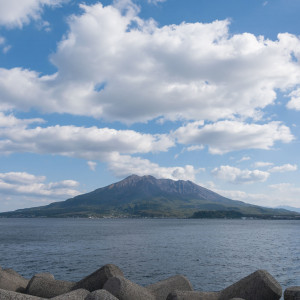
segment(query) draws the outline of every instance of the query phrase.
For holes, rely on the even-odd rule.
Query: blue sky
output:
[[[168,0],[164,1],[144,0],[89,1],[55,0],[0,1],[0,212],[48,204],[105,186],[132,174],[153,176],[163,178],[190,180],[230,198],[264,206],[275,207],[283,205],[300,207],[299,141],[300,87],[300,53],[299,20],[300,2],[296,0],[253,1],[239,0]]]

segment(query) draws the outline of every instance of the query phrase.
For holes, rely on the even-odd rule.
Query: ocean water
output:
[[[203,220],[159,219],[0,219],[0,267],[5,268],[12,268],[24,276],[29,278],[38,272],[50,272],[58,279],[76,281],[91,273],[105,264],[112,263],[120,267],[127,278],[144,286],[177,274],[181,274],[187,276],[196,290],[213,291],[222,289],[242,278],[259,269],[266,269],[277,279],[284,289],[289,286],[300,285],[300,221],[248,220]]]

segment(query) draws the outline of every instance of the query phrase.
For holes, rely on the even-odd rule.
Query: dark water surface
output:
[[[135,282],[143,285],[152,283],[176,274],[182,274],[188,277],[195,289],[210,291],[219,290],[227,286],[258,269],[266,269],[279,281],[283,288],[295,285],[300,285],[300,221],[246,220],[189,220],[167,219],[0,219],[0,267],[5,268],[12,268],[24,276],[29,278],[36,273],[46,271],[54,274],[57,279],[76,281],[108,263],[116,264],[122,269],[126,277]]]

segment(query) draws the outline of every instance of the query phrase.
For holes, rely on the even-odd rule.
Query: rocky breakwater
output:
[[[114,265],[109,264],[102,267],[78,282],[72,282],[60,280],[56,280],[52,274],[48,273],[43,273],[37,274],[30,279],[23,278],[20,274],[10,269],[0,269],[0,300],[40,300],[44,299],[65,300],[170,300],[236,300],[240,299],[249,300],[276,300],[281,298],[282,294],[282,289],[279,283],[265,270],[259,270],[242,279],[221,291],[213,292],[194,291],[191,284],[187,278],[181,275],[176,275],[159,282],[146,286],[141,286],[127,279],[119,268]],[[284,295],[284,300],[300,300],[300,287],[291,287],[285,290]]]

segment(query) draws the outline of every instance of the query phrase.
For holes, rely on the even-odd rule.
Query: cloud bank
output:
[[[37,127],[29,128],[29,125],[36,123],[43,123],[43,119],[19,119],[11,115],[0,114],[0,153],[5,155],[17,152],[25,152],[43,154],[50,154],[66,156],[86,159],[90,169],[94,171],[97,163],[91,160],[97,160],[107,163],[110,171],[117,177],[121,177],[133,174],[143,175],[148,174],[161,178],[182,179],[195,180],[195,176],[198,171],[189,165],[182,167],[162,167],[145,159],[131,155],[150,153],[165,152],[175,145],[173,140],[170,136],[163,134],[158,134],[154,135],[141,133],[131,130],[118,130],[107,128],[90,127],[62,126]]]
[[[57,50],[51,57],[51,61],[57,68],[57,73],[50,76],[41,76],[34,71],[20,68],[0,69],[0,109],[27,109],[34,108],[47,113],[57,112],[97,117],[112,121],[120,121],[125,123],[144,122],[160,117],[172,120],[184,119],[189,120],[201,119],[214,121],[237,116],[257,118],[259,111],[276,101],[277,91],[281,91],[291,98],[300,82],[300,71],[297,61],[300,57],[300,41],[298,37],[286,33],[278,35],[278,39],[273,41],[247,33],[230,35],[229,30],[229,20],[206,23],[185,23],[160,27],[152,20],[143,20],[138,15],[138,10],[129,0],[125,9],[118,6],[104,6],[100,3],[93,5],[80,5],[83,14],[69,17],[69,33],[59,42]],[[33,1],[38,5],[49,3]],[[15,89],[17,83],[19,88]]]

